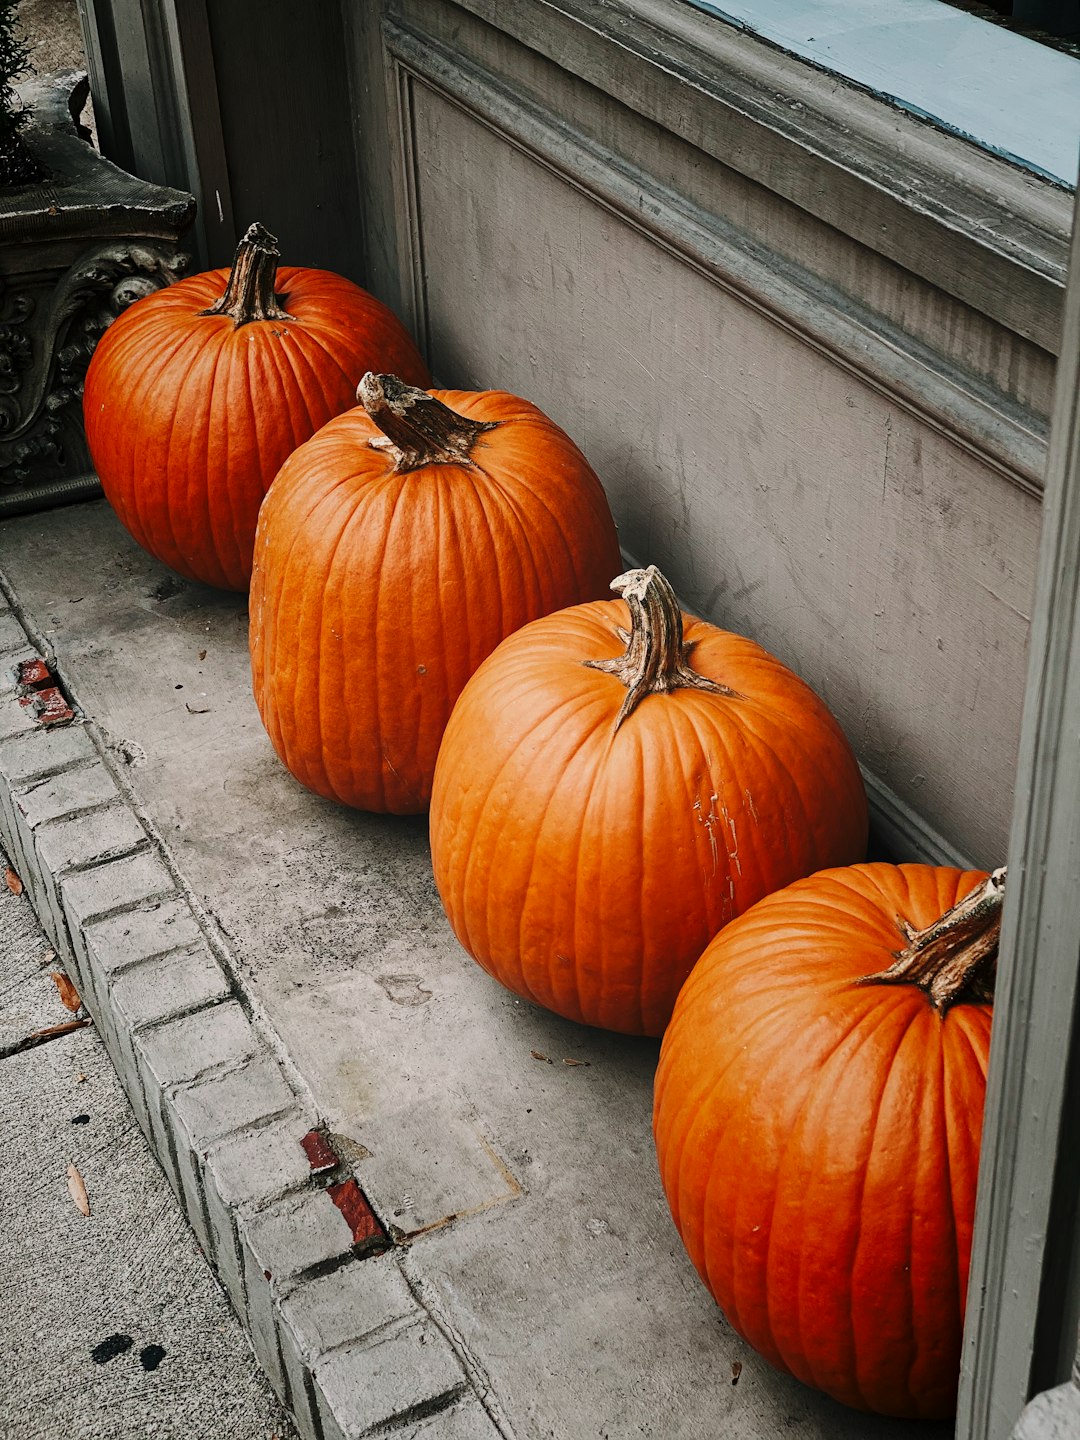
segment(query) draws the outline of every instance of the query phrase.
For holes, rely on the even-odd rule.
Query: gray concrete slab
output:
[[[0,1052],[5,1051],[33,1032],[72,1019],[60,1003],[56,987],[49,977],[51,971],[62,969],[62,964],[45,938],[28,899],[18,900],[0,879],[0,914],[3,918],[2,941],[3,947],[0,965]],[[5,871],[11,862],[0,850],[0,872]]]
[[[253,1281],[246,1312],[261,1359],[304,1414],[329,1403],[324,1433],[360,1434],[364,1424],[382,1424],[387,1397],[403,1434],[483,1433],[528,1440],[642,1436],[697,1440],[721,1434],[767,1440],[790,1432],[810,1440],[900,1437],[917,1429],[853,1414],[771,1370],[730,1330],[693,1273],[670,1222],[656,1172],[650,1132],[651,1084],[658,1046],[577,1027],[516,1000],[491,981],[458,946],[440,910],[430,873],[424,823],[348,812],[306,793],[283,771],[263,733],[249,691],[244,600],[181,582],[137,550],[102,503],[8,521],[0,527],[1,566],[102,739],[149,832],[162,842],[232,973],[243,1008],[314,1108],[397,1243],[391,1253],[414,1305],[395,1344],[415,1371],[415,1413],[395,1382],[386,1395],[382,1331],[358,1333],[321,1358],[306,1351],[287,1283],[279,1284],[266,1244],[318,1267],[324,1212],[304,1243],[289,1243],[289,1223],[247,1226],[242,1199],[226,1200],[211,1157],[204,1172],[211,1227],[219,1204],[237,1216],[238,1251],[219,1263]],[[180,1122],[166,1085],[158,1118],[162,1135]],[[922,1440],[941,1440],[949,1428],[920,1425]]]
[[[0,1060],[0,1193],[5,1239],[0,1267],[0,1367],[0,1435],[25,1440],[107,1440],[152,1435],[161,1440],[185,1440],[194,1435],[214,1440],[289,1440],[296,1432],[257,1365],[246,1336],[199,1250],[132,1115],[100,1040],[89,1028]],[[47,973],[58,964],[28,903],[0,887],[0,1033],[4,1041],[69,1018]],[[91,1215],[82,1216],[68,1192],[68,1165],[75,1164],[85,1181]]]

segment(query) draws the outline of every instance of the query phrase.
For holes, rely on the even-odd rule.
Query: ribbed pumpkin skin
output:
[[[663,1186],[690,1258],[734,1327],[769,1361],[850,1406],[903,1417],[946,1418],[955,1408],[992,1010],[988,1004],[959,1003],[940,1016],[915,985],[854,985],[857,978],[883,970],[904,944],[895,917],[927,927],[985,878],[984,874],[927,866],[874,864],[824,872],[767,898],[715,939],[684,986],[664,1040],[655,1088],[654,1129]]]
[[[621,564],[615,527],[600,483],[573,442],[534,406],[505,392],[433,391],[434,396],[462,416],[498,425],[478,438],[470,465],[440,463],[396,474],[392,454],[369,446],[382,435],[361,407],[339,417],[294,454],[283,468],[260,514],[250,608],[253,687],[262,718],[277,753],[295,777],[321,795],[362,809],[413,814],[427,809],[438,747],[453,705],[469,677],[503,637],[538,615],[601,593]]]
[[[389,368],[418,385],[430,384],[427,369],[402,325],[384,305],[350,282],[327,271],[281,267],[276,287],[294,321],[254,320],[237,328],[228,315],[199,315],[223,294],[230,272],[220,269],[191,277],[136,302],[109,326],[95,350],[84,384],[84,416],[88,445],[107,497],[131,536],[154,556],[184,576],[221,588],[244,590],[248,586],[257,516],[262,499],[286,457],[327,421],[355,404],[356,387],[365,370]]]
[[[431,806],[431,841],[435,879],[449,920],[465,949],[507,988],[567,1018],[625,1033],[662,1034],[681,985],[712,935],[766,893],[824,865],[853,862],[865,855],[867,809],[859,770],[839,727],[814,692],[757,644],[684,615],[692,669],[739,692],[735,699],[690,689],[646,696],[615,733],[615,719],[627,692],[619,678],[585,667],[585,660],[616,656],[624,649],[615,629],[629,624],[627,604],[618,600],[577,607],[535,623],[506,641],[472,679],[455,708],[440,751]]]

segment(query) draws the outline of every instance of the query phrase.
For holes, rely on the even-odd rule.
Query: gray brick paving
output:
[[[314,1377],[317,1388],[327,1400],[345,1434],[390,1420],[396,1414],[420,1411],[464,1397],[468,1388],[464,1370],[440,1331],[426,1320],[378,1335],[373,1341],[361,1342],[334,1350],[314,1364]],[[371,1402],[373,1397],[377,1400],[374,1415]]]
[[[202,942],[189,949],[140,962],[113,975],[107,987],[109,1003],[128,1031],[226,1000],[230,994],[230,986],[218,962],[206,944]]]
[[[277,1290],[281,1290],[285,1282],[304,1271],[331,1262],[342,1262],[353,1248],[349,1226],[322,1190],[280,1200],[244,1225],[243,1241],[252,1270],[272,1280]]]
[[[17,789],[46,775],[55,774],[71,767],[97,761],[99,753],[82,725],[69,725],[43,735],[40,731],[26,732],[0,743],[0,774],[11,789]]]
[[[478,1401],[453,1346],[413,1297],[393,1254],[365,1259],[329,1186],[350,1176],[340,1161],[314,1174],[300,1142],[319,1123],[314,1109],[294,1088],[241,1003],[177,881],[78,717],[56,731],[41,728],[10,685],[0,688],[0,841],[9,851],[52,943],[97,1021],[96,1055],[103,1043],[199,1246],[216,1270],[274,1389],[311,1440],[350,1439],[378,1431],[466,1440],[498,1433]],[[17,643],[10,626],[0,634]]]
[[[120,856],[106,864],[66,876],[63,890],[65,913],[74,933],[81,937],[90,922],[122,910],[128,911],[145,902],[152,911],[160,901],[173,897],[176,887],[172,875],[155,852],[148,848],[133,854]],[[170,939],[168,949],[176,943]],[[85,947],[80,943],[79,954]]]
[[[247,1338],[211,1273],[138,1128],[93,1027],[0,1060],[4,1102],[0,1109],[0,1198],[4,1213],[3,1304],[0,1308],[0,1436],[7,1440],[119,1440],[152,1435],[158,1440],[296,1440],[293,1427],[256,1362]],[[69,1019],[47,974],[58,965],[27,901],[0,887],[0,1041],[6,1044],[31,1030]],[[67,1167],[74,1162],[86,1182],[91,1215],[81,1216],[67,1192]]]
[[[308,1361],[365,1335],[381,1331],[395,1322],[417,1318],[417,1305],[393,1257],[382,1255],[373,1258],[361,1267],[348,1267],[313,1280],[284,1299],[281,1309],[300,1355]]]
[[[94,949],[94,966],[108,973],[153,957],[199,943],[203,940],[203,934],[187,902],[177,897],[163,900],[150,900],[109,918],[83,923],[87,947]],[[171,879],[162,867],[158,878],[162,884],[171,884]],[[69,912],[73,909],[72,883],[67,889]]]

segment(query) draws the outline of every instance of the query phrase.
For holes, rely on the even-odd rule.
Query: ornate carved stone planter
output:
[[[176,246],[194,218],[195,201],[190,195],[136,179],[110,163],[79,135],[75,119],[86,100],[87,80],[82,72],[69,72],[19,88],[35,115],[24,135],[50,174],[42,183],[0,191],[0,515],[63,503],[100,493],[83,437],[81,398],[83,377],[98,337],[113,318],[132,301],[178,278],[189,262]]]

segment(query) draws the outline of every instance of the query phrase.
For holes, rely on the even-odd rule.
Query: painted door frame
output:
[[[958,1440],[1080,1435],[1077,1347],[1080,1317],[1080,733],[1080,230],[1075,221],[1045,487],[1041,550],[1029,645],[1029,658],[1000,954],[957,1431]],[[1018,1409],[1032,1400],[1015,1432]]]
[[[191,192],[198,201],[197,220],[191,240],[197,270],[229,261],[237,240],[206,0],[77,0],[102,152],[122,168],[145,179]]]
[[[102,150],[111,160],[140,177],[190,191],[198,199],[198,217],[191,245],[197,270],[230,263],[241,232],[255,219],[268,225],[279,239],[285,264],[292,255],[359,280],[365,268],[355,154],[354,125],[345,50],[345,10],[334,0],[319,0],[298,26],[296,0],[78,0]]]

